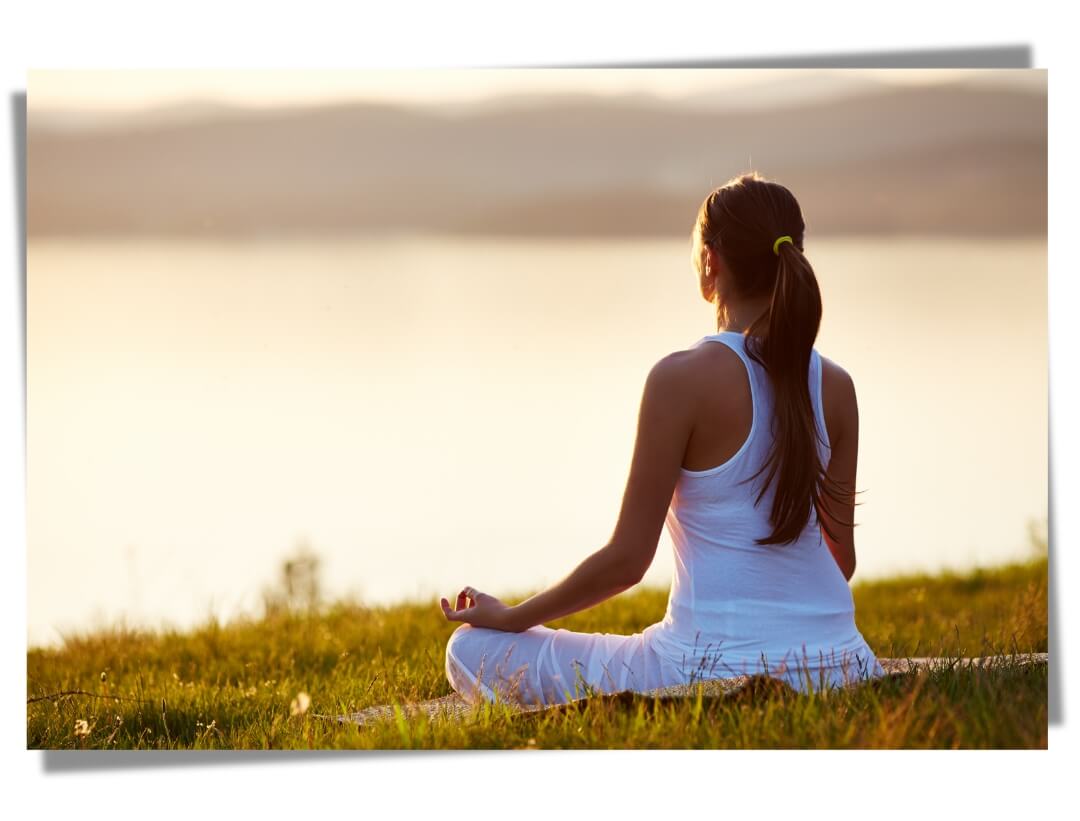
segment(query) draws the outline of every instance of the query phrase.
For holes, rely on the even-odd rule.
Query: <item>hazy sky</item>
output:
[[[457,69],[319,70],[31,70],[28,75],[28,103],[35,109],[125,111],[198,100],[241,105],[260,106],[362,99],[390,102],[473,102],[504,93],[514,94],[576,91],[609,94],[644,92],[674,98],[722,89],[731,90],[760,86],[769,91],[770,102],[781,96],[819,96],[873,80],[895,84],[923,84],[978,77],[1002,84],[1045,88],[1045,70],[941,69],[681,69],[669,68],[571,69],[567,68]]]

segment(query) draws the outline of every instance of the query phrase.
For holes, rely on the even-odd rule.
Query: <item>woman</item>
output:
[[[702,296],[716,306],[718,332],[660,360],[646,377],[632,464],[618,522],[609,543],[586,559],[562,582],[512,607],[470,586],[461,591],[453,608],[445,597],[440,604],[447,619],[465,623],[452,633],[446,649],[446,673],[453,687],[466,698],[556,704],[597,692],[644,691],[706,679],[762,673],[784,680],[800,692],[848,684],[885,673],[855,625],[849,581],[855,570],[853,522],[859,414],[851,376],[813,349],[822,313],[819,286],[803,250],[804,219],[790,190],[751,171],[719,187],[701,205],[692,235],[692,257]],[[599,634],[550,629],[542,623],[591,607],[639,583],[651,562],[665,521],[675,546],[675,572],[664,619],[633,635]]]

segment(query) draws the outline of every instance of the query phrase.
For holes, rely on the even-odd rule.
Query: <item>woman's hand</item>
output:
[[[448,600],[444,597],[439,600],[444,614],[449,621],[459,621],[478,627],[482,627],[511,632],[520,632],[523,628],[515,623],[514,608],[505,604],[495,597],[478,591],[471,587],[465,587],[458,595],[455,609],[451,608]]]

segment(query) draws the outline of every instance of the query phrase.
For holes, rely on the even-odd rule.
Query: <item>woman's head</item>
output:
[[[827,475],[816,446],[819,433],[809,391],[809,365],[822,314],[821,295],[813,268],[803,253],[805,225],[799,203],[786,187],[751,172],[735,177],[711,193],[701,205],[692,234],[692,255],[703,297],[716,305],[719,326],[730,327],[733,312],[739,315],[748,354],[763,365],[770,378],[775,398],[775,441],[766,462],[755,476],[768,469],[768,475],[757,498],[759,503],[775,477],[776,488],[771,515],[773,532],[759,544],[780,544],[794,542],[808,523],[811,507],[821,512],[822,492],[835,500],[850,499]],[[791,241],[776,242],[786,235]]]
[[[775,248],[781,255],[802,251],[805,227],[800,207],[792,193],[781,184],[767,180],[756,172],[752,171],[733,178],[710,194],[700,206],[692,234],[692,257],[703,297],[716,305],[720,325],[730,325],[728,315],[735,304],[761,304],[766,308],[771,301],[779,271],[774,244],[780,236],[791,236],[791,243],[784,242]]]

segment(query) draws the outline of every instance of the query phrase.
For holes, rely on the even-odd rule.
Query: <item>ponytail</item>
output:
[[[750,172],[715,190],[700,208],[697,230],[719,247],[741,293],[749,297],[771,292],[768,310],[754,321],[745,334],[747,354],[764,366],[775,396],[774,440],[765,463],[750,479],[768,471],[754,504],[760,503],[771,483],[777,482],[770,518],[774,531],[766,538],[755,540],[759,544],[789,544],[797,540],[808,523],[812,506],[830,539],[837,541],[821,505],[825,495],[837,503],[850,502],[853,495],[828,475],[816,444],[822,439],[811,400],[808,375],[811,355],[822,317],[821,294],[815,274],[802,249],[805,227],[798,204],[788,189]]]

